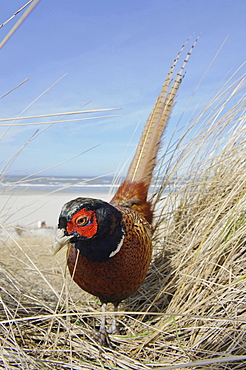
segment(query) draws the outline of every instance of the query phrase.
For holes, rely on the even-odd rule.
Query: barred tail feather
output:
[[[172,82],[172,78],[174,71],[174,69],[180,57],[182,51],[185,45],[183,45],[172,65],[165,81],[163,85],[161,93],[158,97],[151,113],[146,123],[134,157],[127,172],[126,181],[131,182],[135,182],[144,181],[149,186],[151,182],[153,171],[155,167],[157,155],[160,147],[161,140],[168,122],[171,112],[175,102],[175,97],[184,76],[184,69],[197,40],[196,40],[187,55],[173,83]]]
[[[158,152],[160,148],[161,141],[171,113],[179,87],[184,77],[184,69],[195,45],[198,39],[196,39],[186,56],[182,65],[173,82],[174,69],[186,44],[184,44],[174,61],[165,80],[160,94],[157,99],[153,109],[148,118],[142,133],[139,143],[132,161],[129,167],[125,180],[116,193],[111,202],[113,204],[127,206],[133,208],[135,207],[139,213],[140,205],[147,202],[147,198],[148,190],[152,181],[153,173],[156,164]],[[145,218],[152,220],[151,207],[149,203],[148,210],[141,212]]]

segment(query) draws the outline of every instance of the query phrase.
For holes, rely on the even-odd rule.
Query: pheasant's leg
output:
[[[106,309],[106,305],[107,307],[106,303],[103,303],[101,308],[102,310],[102,312],[101,323],[99,332],[101,333],[105,333],[106,331],[106,314],[105,316]]]
[[[102,306],[102,312],[101,323],[99,331],[99,341],[102,346],[109,346],[110,348],[110,342],[106,328],[106,316],[105,311],[106,313],[106,308],[107,304],[105,303],[103,303]]]
[[[109,331],[112,334],[118,334],[118,330],[117,325],[116,315],[118,310],[118,303],[116,304],[114,304],[114,314],[112,319],[112,323],[110,328]]]

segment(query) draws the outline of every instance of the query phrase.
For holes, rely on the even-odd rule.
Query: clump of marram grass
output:
[[[163,360],[172,358],[171,345],[176,356],[187,361],[192,359],[234,355],[246,355],[246,317],[245,313],[246,303],[246,261],[245,257],[246,247],[246,145],[245,98],[240,95],[243,84],[243,77],[234,84],[225,86],[223,92],[211,103],[209,111],[204,111],[193,124],[192,131],[199,125],[197,134],[192,135],[187,144],[183,144],[184,136],[177,144],[177,148],[173,156],[162,167],[164,178],[164,188],[169,184],[172,190],[166,197],[163,207],[157,219],[157,234],[162,237],[164,247],[156,257],[148,278],[151,283],[151,303],[143,306],[143,310],[159,309],[167,314],[156,320],[154,333],[148,337],[140,346],[142,350],[152,344],[164,353]],[[230,364],[217,364],[215,368],[241,368],[235,362]],[[240,94],[236,104],[226,109],[235,94]],[[163,194],[158,193],[156,201],[160,201]],[[154,292],[155,282],[158,289]],[[145,295],[148,288],[146,283]]]
[[[1,290],[0,325],[0,353],[1,365],[8,369],[146,369],[180,369],[184,367],[191,369],[244,369],[246,358],[246,261],[245,257],[246,245],[246,150],[245,99],[242,94],[243,76],[233,83],[229,81],[194,121],[190,122],[181,137],[169,147],[161,161],[157,172],[158,180],[163,179],[161,187],[153,198],[156,205],[156,228],[154,236],[155,250],[151,267],[145,282],[137,293],[122,304],[118,319],[121,327],[121,335],[111,337],[114,348],[101,348],[94,339],[100,313],[97,300],[79,289],[64,272],[65,255],[54,257],[50,249],[51,240],[29,240],[10,236],[6,229],[1,244],[0,286]]]

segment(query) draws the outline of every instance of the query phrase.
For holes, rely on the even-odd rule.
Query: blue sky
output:
[[[41,0],[37,6],[0,51],[0,97],[28,77],[28,82],[0,100],[0,118],[16,117],[33,101],[58,79],[66,73],[64,78],[25,111],[24,116],[73,111],[77,110],[121,107],[121,111],[109,112],[120,116],[77,122],[57,123],[42,132],[44,126],[13,127],[5,133],[0,143],[2,169],[38,128],[41,133],[24,148],[7,170],[13,174],[31,174],[53,167],[52,169],[42,172],[43,175],[92,176],[116,172],[127,147],[127,157],[131,155],[137,143],[142,128],[149,114],[173,60],[187,38],[192,35],[187,51],[196,37],[201,35],[186,68],[186,75],[183,81],[164,141],[164,146],[181,116],[185,124],[198,101],[201,107],[221,81],[245,60],[246,30],[245,24],[246,0],[111,0],[74,0],[69,2],[64,0]],[[27,0],[0,0],[0,24],[7,20],[12,14],[27,2]],[[218,50],[227,37],[228,38],[218,56],[207,73],[189,106],[186,105]],[[22,14],[22,12],[0,30],[0,43]],[[100,145],[73,160],[57,167],[53,166],[97,145]],[[138,123],[139,127],[128,147],[129,141]],[[7,128],[0,127],[1,137]]]

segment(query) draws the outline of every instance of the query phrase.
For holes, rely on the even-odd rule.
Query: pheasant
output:
[[[152,254],[153,206],[151,202],[147,200],[159,149],[162,137],[173,106],[175,96],[183,78],[183,72],[189,56],[189,52],[173,82],[172,78],[175,66],[185,45],[183,45],[169,72],[163,85],[162,90],[146,123],[139,142],[136,152],[130,165],[125,179],[109,203],[96,199],[80,197],[70,201],[63,206],[59,218],[57,234],[55,241],[55,253],[67,244],[69,248],[67,262],[70,273],[73,279],[82,289],[99,298],[102,304],[103,317],[99,331],[99,340],[102,345],[109,345],[109,339],[107,334],[105,313],[107,303],[113,303],[116,312],[121,301],[132,295],[139,289],[146,277],[151,260]],[[116,321],[114,317],[111,329],[111,333],[116,331]]]

